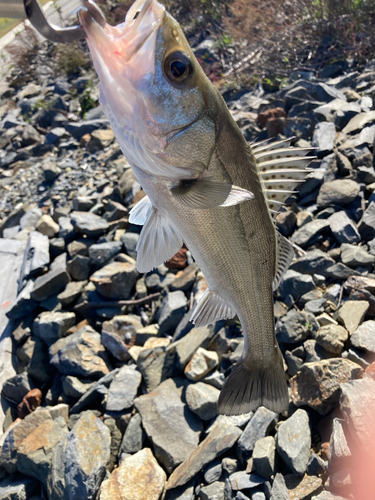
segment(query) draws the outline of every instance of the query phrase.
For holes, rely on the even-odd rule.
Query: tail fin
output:
[[[279,356],[275,363],[263,367],[256,363],[252,366],[251,361],[244,359],[239,360],[234,369],[225,382],[220,394],[218,405],[218,410],[219,414],[230,415],[237,415],[256,410],[259,406],[263,406],[275,412],[280,413],[284,411],[288,408],[289,398],[286,380],[284,372],[281,352],[278,350]]]

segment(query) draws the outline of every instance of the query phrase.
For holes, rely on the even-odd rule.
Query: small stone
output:
[[[188,384],[186,391],[186,401],[188,406],[191,411],[199,416],[203,420],[210,420],[217,416],[217,402],[219,397],[220,391],[214,387],[213,387],[202,382],[198,382],[195,384]]]
[[[183,337],[176,343],[176,362],[177,366],[180,370],[184,370],[185,366],[199,347],[205,348],[211,339],[214,335],[214,330],[211,324],[206,326],[192,329]]]
[[[349,267],[366,266],[372,266],[375,261],[375,256],[371,255],[362,248],[355,245],[343,244],[341,247],[341,258],[344,264],[348,265]]]
[[[26,284],[22,291],[18,294],[15,300],[11,309],[7,311],[6,315],[9,319],[14,320],[21,318],[34,311],[38,304],[35,300],[30,297],[34,287],[34,283],[33,280],[29,280]]]
[[[72,259],[67,262],[67,270],[72,278],[77,281],[83,281],[88,279],[90,272],[90,267],[91,267],[89,258],[82,255],[75,255]]]
[[[290,500],[289,494],[285,483],[284,476],[280,473],[276,473],[274,481],[272,486],[271,495],[271,499],[269,500]]]
[[[369,307],[369,303],[366,301],[353,301],[349,300],[341,306],[338,312],[338,319],[344,326],[348,331],[350,335],[354,333],[363,320]]]
[[[13,476],[9,476],[4,479],[0,481],[0,500],[39,500],[41,497],[31,496],[40,488],[40,484],[36,481],[32,479],[24,477],[20,478],[16,478]]]
[[[328,154],[333,150],[334,142],[336,135],[336,129],[334,124],[329,122],[321,122],[316,125],[313,133],[312,144],[313,147],[316,148],[316,152],[319,157],[322,157]]]
[[[71,221],[76,231],[82,233],[91,238],[96,238],[103,234],[107,230],[109,226],[107,221],[101,217],[92,213],[88,212],[81,212],[75,211],[70,214]]]
[[[60,403],[52,407],[48,407],[48,409],[51,415],[54,420],[62,418],[65,422],[68,422],[69,416],[69,405],[68,405],[64,403]]]
[[[351,345],[359,349],[375,354],[375,321],[373,320],[363,322],[350,337],[350,341]]]
[[[367,207],[358,225],[358,229],[362,237],[366,240],[372,240],[375,236],[375,227],[374,223],[375,207],[375,203],[372,201]]]
[[[185,461],[174,470],[169,478],[167,485],[168,490],[187,483],[193,476],[211,462],[220,456],[232,447],[238,439],[242,432],[239,428],[224,422],[217,422],[212,429],[206,438],[200,443],[198,447],[194,448]]]
[[[138,277],[138,273],[135,262],[134,263],[126,262],[112,262],[94,273],[90,278],[90,281],[94,283],[98,291],[105,297],[116,300],[127,299],[129,298]]]
[[[265,479],[255,474],[256,473],[249,474],[244,471],[238,471],[229,476],[229,479],[232,489],[236,491],[239,490],[244,490],[251,489],[265,482]]]
[[[312,495],[320,493],[322,489],[322,479],[318,477],[305,475],[302,479],[292,474],[285,475],[285,482],[289,492],[289,498],[297,500],[307,500],[312,498]]]
[[[198,445],[200,434],[202,430],[202,424],[199,418],[193,414],[183,402],[181,398],[185,382],[181,379],[168,379],[160,384],[157,389],[146,395],[141,396],[135,399],[134,403],[136,408],[140,414],[142,419],[142,424],[149,438],[153,444],[156,457],[164,466],[169,473],[170,473],[194,451]]]
[[[278,430],[276,438],[276,445],[279,454],[287,466],[292,470],[295,475],[302,475],[306,472],[308,461],[310,456],[311,440],[311,435],[308,415],[306,411],[299,408],[294,414],[281,424]]]
[[[275,439],[271,436],[266,436],[266,437],[259,439],[255,444],[252,457],[253,459],[253,469],[256,473],[262,477],[266,478],[270,478],[274,474],[275,466],[275,452],[276,448]]]
[[[217,481],[210,484],[207,486],[202,487],[199,492],[199,497],[200,495],[201,500],[225,500],[224,487],[225,487],[223,482],[219,482]]]
[[[312,244],[323,234],[329,232],[329,222],[324,219],[316,219],[304,225],[296,231],[294,233],[292,237],[293,242],[299,246],[303,248],[307,247]]]
[[[219,480],[222,474],[222,464],[220,460],[216,460],[206,466],[204,473],[204,479],[207,484],[209,484],[214,483],[214,482]]]
[[[340,262],[332,266],[327,269],[326,274],[329,277],[335,279],[333,280],[338,280],[343,281],[354,275],[355,276],[359,276],[360,274],[358,272],[351,269],[347,266]]]
[[[33,412],[36,408],[41,406],[42,400],[42,393],[40,389],[34,388],[29,391],[23,398],[21,402],[17,406],[17,413],[19,418],[23,419],[27,415]]]
[[[331,229],[333,234],[337,240],[340,244],[347,243],[358,243],[361,239],[360,235],[354,223],[348,216],[345,211],[339,211],[341,212],[334,213],[328,220]]]
[[[331,324],[331,325],[322,326],[318,331],[315,336],[315,338],[318,344],[328,351],[336,355],[340,354],[349,335],[346,329],[338,325]]]
[[[108,396],[108,388],[115,376],[120,369],[116,368],[109,373],[103,376],[92,385],[70,409],[71,415],[78,414],[87,409],[95,407],[99,407],[102,412],[106,404]]]
[[[102,343],[113,356],[121,361],[126,361],[130,359],[129,349],[134,345],[137,337],[136,330],[142,326],[142,325],[137,316],[131,315],[116,316],[109,321],[103,322],[101,334]]]
[[[133,454],[141,450],[145,439],[145,433],[142,427],[142,422],[140,414],[134,414],[131,418],[125,432],[121,445],[119,452],[120,463],[121,461],[121,455],[124,453]]]
[[[305,340],[318,330],[318,325],[313,314],[300,312],[292,308],[288,313],[279,320],[276,326],[276,337],[279,343],[298,343]]]
[[[359,185],[355,181],[348,179],[338,179],[331,181],[325,182],[320,189],[319,194],[317,200],[317,204],[321,207],[325,207],[331,205],[338,205],[342,206],[351,203],[358,196],[360,189]]]
[[[56,267],[55,269],[51,270],[47,273],[37,278],[34,283],[33,291],[31,292],[31,296],[34,300],[39,301],[45,300],[53,295],[58,294],[66,285],[70,280],[69,275],[64,267]]]
[[[42,169],[45,181],[47,182],[51,182],[55,180],[61,173],[62,171],[56,164],[51,161],[48,161],[42,165]]]
[[[159,500],[160,496],[163,492],[166,479],[166,475],[164,471],[158,464],[149,448],[145,448],[134,455],[123,460],[121,465],[102,483],[99,500],[122,500],[128,498],[135,500]]]
[[[49,349],[50,363],[58,369],[63,374],[80,376],[98,378],[109,373],[110,369],[103,358],[105,350],[100,341],[100,335],[89,326],[84,326],[74,333],[55,342]]]
[[[307,468],[307,474],[311,476],[321,476],[323,473],[327,471],[328,463],[328,462],[324,460],[319,456],[314,453],[310,456]]]
[[[48,237],[36,231],[32,231],[29,235],[29,238],[25,252],[25,261],[24,265],[25,267],[24,271],[26,276],[32,275],[31,276],[35,275],[45,268],[50,262],[49,246],[49,242]]]
[[[86,281],[74,281],[76,282],[71,282],[67,284],[64,290],[58,294],[57,298],[60,303],[64,306],[68,306],[76,301],[80,295],[83,291],[87,283]]]
[[[292,401],[297,406],[307,405],[314,409],[321,415],[326,415],[335,408],[339,400],[340,392],[340,384],[359,377],[363,371],[361,367],[355,363],[346,359],[335,358],[316,362],[305,363],[300,371],[290,380]]]
[[[64,455],[65,471],[65,494],[69,499],[76,500],[94,498],[106,473],[106,467],[110,457],[110,431],[93,412],[87,411],[81,416],[67,436]]]
[[[184,371],[185,375],[189,380],[196,381],[200,380],[217,366],[219,362],[219,357],[217,353],[213,351],[207,351],[200,346],[189,362],[186,366]]]
[[[59,231],[59,225],[54,221],[50,215],[44,214],[39,220],[35,230],[46,236],[50,238],[53,238]]]
[[[159,334],[172,333],[173,335],[175,329],[184,315],[186,311],[187,300],[186,297],[182,291],[175,291],[167,294],[164,298],[159,309],[158,309],[156,318],[159,325]]]
[[[344,421],[334,417],[332,424],[332,430],[330,439],[329,450],[329,459],[328,463],[330,471],[334,471],[340,464],[340,460],[344,459],[351,456],[351,453],[348,445],[343,426]]]
[[[108,397],[106,406],[106,410],[109,412],[113,411],[118,412],[128,409],[132,407],[141,382],[141,373],[137,370],[135,365],[124,365],[115,376],[109,387]]]
[[[198,265],[195,263],[188,265],[183,271],[181,271],[177,274],[175,279],[171,282],[170,286],[170,290],[173,291],[180,290],[185,291],[189,291],[193,285],[195,281],[198,270]]]
[[[125,249],[126,254],[133,258],[134,259],[138,258],[137,257],[136,247],[139,239],[139,234],[130,232],[126,232],[121,238],[121,242],[122,242]]]
[[[42,386],[49,378],[53,372],[53,368],[51,367],[49,362],[48,347],[42,340],[35,336],[31,336],[30,343],[27,350],[26,357],[30,354],[29,364],[27,368],[28,373],[38,386]]]
[[[263,407],[259,407],[256,411],[254,415],[250,420],[238,442],[237,451],[238,456],[242,462],[248,459],[252,452],[257,441],[262,438],[266,437],[269,432],[274,428],[278,418],[277,414]]]
[[[35,385],[32,380],[29,376],[26,371],[12,377],[4,382],[1,394],[9,401],[15,404],[19,404],[22,400],[24,396],[29,393],[30,390],[35,388]]]
[[[30,209],[20,218],[19,223],[21,227],[21,229],[25,229],[27,228],[31,230],[32,231],[34,231],[39,221],[42,216],[42,212],[40,208],[36,207]]]
[[[123,244],[120,242],[110,241],[112,242],[108,242],[96,244],[90,246],[88,251],[91,262],[93,265],[101,267],[104,265],[121,251]]]
[[[76,321],[76,315],[72,312],[50,312],[42,312],[35,320],[33,324],[33,330],[34,334],[41,338],[49,347],[60,338],[64,336],[64,334],[70,327],[74,325]]]
[[[68,376],[62,376],[62,385],[64,393],[68,396],[78,399],[86,393],[94,383],[94,381],[87,379],[80,379],[74,376]]]
[[[283,277],[281,281],[279,290],[280,296],[285,297],[291,295],[296,299],[300,297],[311,290],[315,289],[315,284],[311,276],[306,274],[302,274],[292,270],[288,270]]]

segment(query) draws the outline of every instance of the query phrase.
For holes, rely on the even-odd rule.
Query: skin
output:
[[[109,61],[111,49],[114,54],[119,42],[93,21],[89,14],[80,16],[87,33],[90,48],[101,82],[101,103],[110,120],[116,136],[138,179],[154,207],[167,217],[179,232],[204,274],[210,290],[218,294],[238,315],[243,329],[245,342],[243,354],[236,367],[238,378],[234,374],[218,407],[226,414],[244,413],[262,404],[275,411],[283,411],[287,404],[287,392],[281,357],[275,337],[274,324],[272,282],[275,276],[276,256],[276,235],[261,186],[255,160],[250,148],[231,116],[220,94],[212,85],[198,64],[177,22],[165,12],[146,43],[153,49],[154,58],[149,70],[134,78],[136,64],[142,65],[142,60],[125,63],[120,71]],[[254,198],[234,206],[203,209],[187,208],[170,190],[178,181],[191,179],[206,180],[239,186],[253,193]],[[184,84],[171,83],[163,72],[165,58],[176,51],[182,51],[189,56],[193,69],[191,78]],[[253,377],[259,390],[250,390],[248,383]],[[121,89],[130,87],[135,91],[119,97]],[[106,74],[104,66],[115,80],[116,87]],[[229,402],[228,395],[233,391],[239,394]],[[137,137],[135,148],[128,137]],[[121,104],[124,97],[127,101],[126,106]],[[158,4],[152,1],[151,9]]]

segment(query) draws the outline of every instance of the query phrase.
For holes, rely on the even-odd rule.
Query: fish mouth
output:
[[[140,50],[149,38],[160,26],[163,20],[165,13],[164,7],[155,0],[136,0],[126,15],[125,22],[116,26],[112,26],[107,23],[99,7],[91,0],[83,0],[83,5],[79,13],[79,17],[81,24],[85,31],[89,43],[93,43],[106,59],[111,53],[118,57],[125,63],[129,63]]]

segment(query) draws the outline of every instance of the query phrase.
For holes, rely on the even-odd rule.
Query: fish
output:
[[[133,207],[130,213],[130,223],[143,225],[137,246],[137,270],[146,273],[170,259],[185,243],[205,276],[208,287],[192,314],[191,320],[198,327],[237,316],[242,326],[244,341],[243,353],[224,383],[218,400],[218,413],[228,415],[243,414],[263,406],[279,414],[288,408],[289,398],[282,355],[275,336],[273,291],[277,288],[294,255],[293,246],[276,230],[275,219],[285,200],[305,178],[311,158],[309,148],[291,148],[291,139],[272,142],[248,143],[231,115],[220,93],[205,75],[186,39],[180,25],[157,0],[136,0],[128,12],[124,22],[116,26],[109,25],[92,0],[85,0],[79,15],[99,80],[100,103],[110,123],[119,144],[146,196]]]

